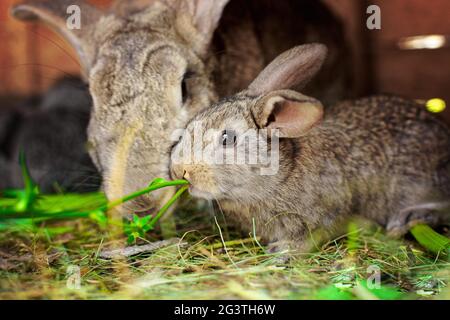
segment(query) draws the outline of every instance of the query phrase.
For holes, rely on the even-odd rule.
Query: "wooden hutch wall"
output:
[[[78,59],[75,53],[68,43],[60,36],[39,23],[23,23],[12,18],[9,13],[12,5],[19,2],[18,0],[0,0],[0,96],[16,95],[26,95],[38,93],[44,90],[56,79],[64,74],[79,74],[80,70]],[[101,7],[107,7],[112,0],[92,0],[91,3]]]

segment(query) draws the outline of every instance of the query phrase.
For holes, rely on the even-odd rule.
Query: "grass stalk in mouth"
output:
[[[119,199],[108,202],[104,194],[99,192],[84,194],[67,194],[47,195],[41,194],[39,188],[32,178],[26,164],[25,156],[22,151],[19,158],[24,184],[24,189],[15,190],[6,190],[1,193],[0,202],[0,229],[6,229],[17,222],[21,226],[25,220],[31,224],[52,220],[62,220],[84,218],[90,218],[102,225],[106,224],[107,220],[106,216],[106,212],[124,203],[156,190],[168,187],[178,186],[182,186],[168,202],[154,216],[150,216],[140,219],[134,219],[135,226],[131,221],[131,228],[137,229],[140,236],[153,228],[159,220],[173,204],[188,188],[188,181],[182,180],[168,181],[162,178],[155,178],[147,187],[127,195]]]
[[[161,178],[157,178],[147,187],[132,193],[121,198],[110,202],[101,208],[101,210],[109,210],[117,206],[134,199],[140,196],[162,188],[173,186],[178,186],[183,185],[185,186],[189,184],[187,180],[181,180],[167,181]],[[169,202],[173,203],[172,199],[170,199]],[[184,188],[183,193],[184,191],[188,188]],[[174,199],[176,200],[179,196]]]

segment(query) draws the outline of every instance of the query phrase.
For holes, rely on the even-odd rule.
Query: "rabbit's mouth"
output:
[[[173,187],[171,188],[165,188],[168,190],[157,190],[151,194],[146,194],[128,202],[122,204],[121,209],[126,214],[137,214],[138,216],[142,216],[150,214],[154,215],[156,213],[164,206],[175,193],[176,189]]]
[[[139,200],[141,199],[136,199],[140,201],[129,201],[131,202],[127,203],[122,205],[121,208],[125,214],[132,214],[137,213],[135,214],[142,215],[152,213],[153,213],[156,208],[155,203],[145,202],[147,201],[141,201]]]
[[[152,206],[145,210],[135,210],[134,213],[135,213],[139,216],[144,216],[151,215],[155,214],[156,207]]]
[[[143,195],[130,201],[124,203],[120,206],[120,210],[125,214],[132,214],[137,213],[135,214],[141,215],[149,212],[154,213],[154,210],[158,210],[157,209],[159,203],[156,198],[153,197],[149,195]]]

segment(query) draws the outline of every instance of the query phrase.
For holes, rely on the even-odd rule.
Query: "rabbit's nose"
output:
[[[190,177],[190,175],[188,171],[184,170],[183,176],[183,180],[184,179],[189,181]]]

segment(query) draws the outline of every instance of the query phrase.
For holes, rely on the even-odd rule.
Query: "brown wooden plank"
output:
[[[0,52],[0,95],[20,95],[38,93],[45,90],[58,78],[66,74],[79,74],[80,70],[78,59],[76,54],[69,44],[58,34],[39,24],[29,24],[18,21],[12,18],[9,14],[10,7],[15,3],[21,2],[19,0],[0,0],[0,38],[2,50]],[[108,7],[112,0],[94,0],[90,2],[103,8]]]

